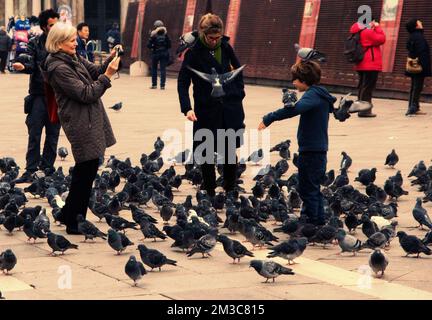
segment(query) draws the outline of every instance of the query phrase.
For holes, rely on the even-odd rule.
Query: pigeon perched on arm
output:
[[[125,272],[128,276],[128,277],[134,281],[134,285],[132,286],[137,286],[137,281],[139,280],[147,273],[142,263],[137,261],[135,256],[131,255],[129,259],[125,266]]]
[[[369,258],[369,265],[375,274],[380,278],[384,276],[384,272],[386,269],[389,263],[389,261],[386,255],[381,250],[377,249],[375,249],[371,254]],[[378,276],[379,271],[380,272],[382,273]]]
[[[387,165],[393,168],[398,163],[399,159],[398,155],[396,154],[395,149],[392,149],[391,153],[386,157],[385,165]]]
[[[284,267],[281,265],[273,261],[253,260],[250,263],[250,267],[254,268],[257,273],[266,279],[265,283],[268,283],[268,279],[272,279],[274,283],[276,278],[280,275],[292,275],[296,274],[292,271],[292,269]]]
[[[0,256],[0,269],[3,273],[8,274],[15,266],[17,262],[17,259],[15,255],[11,249],[7,249],[7,250],[1,253]]]

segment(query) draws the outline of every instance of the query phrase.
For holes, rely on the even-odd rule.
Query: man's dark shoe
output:
[[[413,116],[417,113],[416,112],[413,108],[409,108],[406,113],[405,115],[408,116]]]
[[[372,118],[376,117],[376,114],[375,114],[371,112],[359,112],[358,115],[358,117],[365,118]]]
[[[153,90],[158,88],[156,87],[158,86],[151,86],[150,89],[154,89]]]
[[[159,89],[161,90],[165,90],[165,86],[163,86]]]
[[[14,183],[18,184],[25,183],[32,183],[34,181],[34,177],[33,176],[34,172],[26,171],[25,171],[22,176],[14,181]]]

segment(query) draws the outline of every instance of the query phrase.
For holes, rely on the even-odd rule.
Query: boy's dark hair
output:
[[[55,19],[55,18],[59,19],[60,17],[58,13],[52,9],[48,9],[43,11],[39,14],[38,20],[39,18],[39,24],[41,29],[45,29],[48,25],[48,20],[51,19]]]
[[[77,27],[77,31],[81,31],[84,27],[89,27],[89,25],[87,23],[83,22],[82,22],[78,24]]]
[[[291,71],[292,77],[292,81],[297,79],[304,83],[305,83],[309,86],[311,86],[319,83],[321,78],[321,69],[318,63],[311,61],[301,61],[292,66]]]

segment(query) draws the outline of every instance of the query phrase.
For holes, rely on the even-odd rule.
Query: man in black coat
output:
[[[41,12],[39,17],[40,26],[44,32],[42,35],[31,39],[28,45],[28,54],[24,60],[12,64],[15,70],[24,72],[30,74],[29,96],[25,98],[25,112],[27,115],[26,122],[29,137],[26,158],[26,170],[22,176],[14,182],[19,183],[24,183],[31,182],[33,173],[40,169],[45,171],[54,172],[54,164],[56,157],[57,147],[60,129],[60,123],[54,124],[50,122],[46,102],[44,81],[40,67],[44,62],[48,55],[45,46],[48,33],[51,27],[58,21],[59,17],[58,13],[51,9]],[[40,153],[40,146],[42,131],[45,126],[45,140],[42,157]]]
[[[419,102],[421,93],[423,89],[425,77],[432,77],[430,49],[429,45],[425,37],[422,23],[419,19],[415,18],[409,21],[406,25],[406,29],[410,34],[407,44],[408,56],[411,58],[418,58],[419,62],[422,67],[422,72],[415,74],[406,72],[406,75],[410,77],[412,82],[411,86],[408,110],[406,114],[407,116],[412,115],[419,114],[420,108]]]
[[[201,165],[203,177],[203,183],[201,187],[211,196],[215,195],[216,180],[214,155],[210,152],[212,142],[199,136],[211,131],[214,141],[213,150],[222,156],[223,163],[224,189],[228,192],[236,188],[236,171],[237,165],[236,148],[240,147],[243,142],[244,120],[245,116],[242,103],[245,96],[243,78],[241,74],[233,81],[223,87],[226,94],[221,98],[215,98],[211,96],[212,84],[203,80],[188,68],[189,67],[207,74],[212,74],[212,67],[220,74],[229,72],[240,67],[240,63],[228,41],[228,37],[223,36],[223,22],[217,15],[208,14],[201,18],[199,25],[199,38],[193,46],[186,53],[178,79],[178,89],[181,111],[189,120],[194,122],[193,128],[194,134],[194,161]],[[225,130],[232,129],[229,139],[217,133],[219,129]],[[189,95],[189,88],[192,80],[193,85],[194,109],[192,107]],[[201,156],[203,145],[210,146]]]
[[[162,21],[158,20],[154,22],[154,30],[150,33],[150,37],[147,46],[152,52],[152,64],[151,68],[152,78],[152,84],[151,89],[157,89],[157,85],[158,67],[160,64],[160,89],[163,90],[165,89],[166,77],[166,68],[168,65],[170,57],[169,52],[170,47],[171,49],[171,42],[169,37],[167,33],[167,30]]]

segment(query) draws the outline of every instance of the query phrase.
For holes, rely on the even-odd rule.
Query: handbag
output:
[[[422,73],[423,69],[420,63],[419,62],[418,58],[412,59],[414,58],[407,57],[406,68],[406,72],[414,74]]]
[[[54,91],[50,84],[46,82],[44,82],[45,88],[45,94],[49,119],[51,123],[55,124],[59,123],[58,110],[58,105],[56,100]]]

